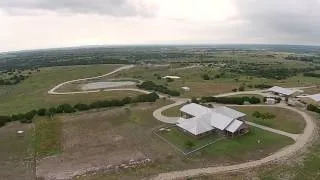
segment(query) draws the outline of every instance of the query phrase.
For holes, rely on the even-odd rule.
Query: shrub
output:
[[[71,113],[75,112],[75,110],[70,104],[64,103],[66,104],[62,104],[57,107],[56,112],[57,113]]]
[[[73,108],[78,110],[81,111],[89,110],[90,109],[89,105],[80,103],[79,103],[75,105],[74,106]]]
[[[9,116],[0,116],[0,127],[4,126],[6,123],[11,121],[13,119]]]
[[[205,80],[210,80],[210,78],[208,74],[204,74],[200,76]]]
[[[245,104],[243,103],[247,101],[252,104],[257,104],[261,102],[262,101],[258,98],[253,96],[254,97],[246,97],[248,96],[240,97],[214,97],[208,96],[210,97],[202,97],[201,100],[202,103],[210,102],[214,102],[224,104],[235,104],[240,105]]]
[[[39,116],[45,116],[47,113],[47,109],[45,108],[40,108],[42,109],[38,109],[37,114]]]
[[[167,94],[171,96],[180,96],[180,92],[168,89],[167,87],[162,85],[158,85],[151,81],[146,81],[142,83],[137,85],[138,88],[149,90],[157,91],[162,93]]]

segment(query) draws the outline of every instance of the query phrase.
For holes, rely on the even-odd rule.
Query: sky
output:
[[[227,44],[231,43],[280,44],[295,44],[320,45],[320,0],[188,0],[59,0],[0,0],[0,52],[16,50],[35,49],[95,45],[149,44]]]

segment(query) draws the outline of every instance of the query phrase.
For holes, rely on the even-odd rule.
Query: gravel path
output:
[[[75,82],[80,81],[86,80],[90,80],[100,78],[107,76],[108,76],[117,72],[124,70],[129,69],[134,67],[134,65],[127,65],[116,69],[113,71],[103,75],[94,77],[78,79],[64,82],[56,86],[47,92],[50,94],[55,95],[61,95],[74,94],[91,93],[99,92],[99,90],[87,91],[68,92],[57,92],[55,91],[64,85]]]
[[[175,103],[167,105],[168,106],[164,106],[158,109],[153,112],[153,115],[156,119],[165,123],[174,124],[176,124],[179,117],[169,117],[162,115],[162,112],[168,109],[173,107],[178,106],[187,102],[190,99],[176,98],[171,98],[171,100],[175,101]]]
[[[303,117],[306,122],[306,126],[304,130],[303,134],[291,137],[297,140],[295,144],[288,146],[266,157],[259,160],[238,164],[227,166],[212,167],[186,170],[169,172],[167,173],[162,173],[153,178],[156,180],[164,180],[191,177],[202,175],[205,175],[225,172],[238,171],[246,169],[252,168],[263,165],[269,163],[282,160],[291,157],[300,151],[304,150],[304,148],[312,139],[314,135],[316,126],[314,123],[312,118],[306,113],[295,108],[287,106],[281,105],[272,105],[274,106],[289,109],[298,113]],[[255,106],[267,106],[265,105],[252,105]],[[274,132],[279,134],[279,131]],[[289,135],[285,133],[284,135]]]

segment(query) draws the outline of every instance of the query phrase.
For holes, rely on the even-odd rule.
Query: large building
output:
[[[228,135],[242,134],[247,132],[247,125],[245,124],[244,117],[247,115],[227,107],[222,106],[213,108],[208,108],[198,104],[192,103],[184,106],[180,109],[181,113],[181,117],[178,121],[177,126],[183,130],[195,136],[201,136],[210,133],[214,131],[220,133]]]
[[[277,86],[275,86],[265,91],[270,92],[274,94],[286,97],[295,97],[299,95],[304,92],[301,90],[295,89],[285,88]]]
[[[320,94],[313,94],[315,95],[300,96],[300,100],[305,103],[307,104],[320,105]]]

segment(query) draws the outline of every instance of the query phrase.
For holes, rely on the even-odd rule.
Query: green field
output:
[[[237,110],[247,114],[246,120],[262,125],[276,129],[291,133],[295,133],[298,134],[303,132],[305,126],[305,122],[300,114],[297,113],[287,109],[275,107],[244,107],[239,106],[235,107],[231,107]],[[253,117],[252,114],[256,111],[258,111],[262,113],[266,113],[268,112],[275,115],[277,116],[273,119],[261,120],[263,119]]]

